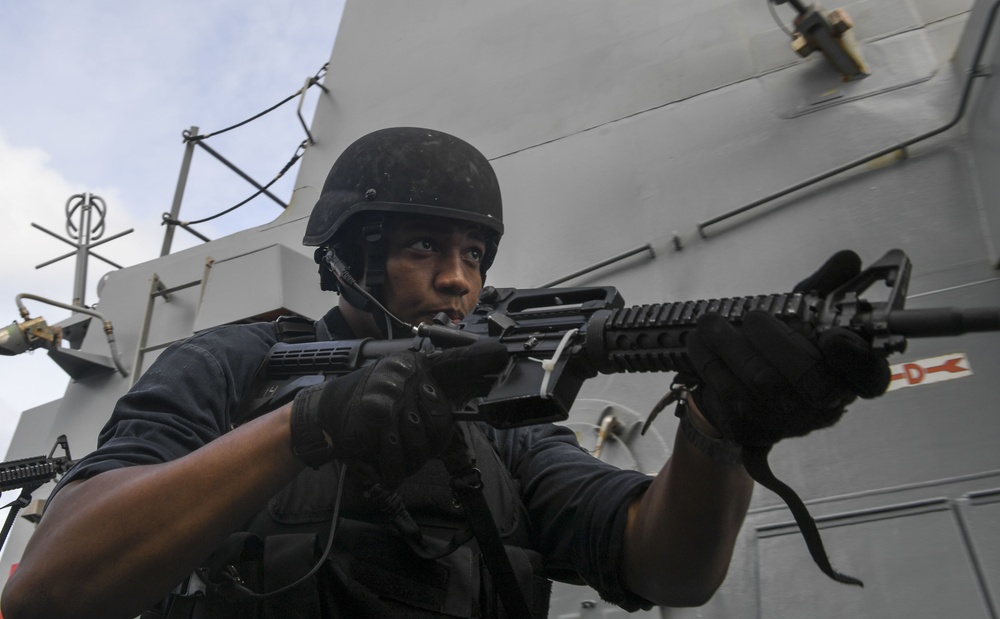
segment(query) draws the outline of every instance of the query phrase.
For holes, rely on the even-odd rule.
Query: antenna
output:
[[[74,251],[35,266],[39,269],[74,255],[77,257],[72,305],[84,307],[87,270],[89,257],[93,256],[118,269],[124,268],[91,250],[95,247],[133,232],[132,228],[99,241],[104,232],[104,222],[106,211],[106,204],[100,197],[90,193],[72,195],[66,202],[66,230],[70,239],[65,238],[35,223],[31,223],[32,226],[74,247]],[[73,222],[74,214],[78,219],[78,224]],[[95,212],[97,216],[95,223],[94,218]]]

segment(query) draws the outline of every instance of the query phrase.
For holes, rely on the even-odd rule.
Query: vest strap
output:
[[[508,617],[531,617],[532,615],[498,532],[496,524],[482,491],[483,487],[480,471],[473,467],[464,435],[456,431],[455,438],[441,458],[452,477],[451,483],[457,502],[465,508],[468,519],[477,540],[489,573],[496,583],[496,590]]]

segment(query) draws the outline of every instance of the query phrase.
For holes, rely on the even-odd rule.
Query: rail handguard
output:
[[[4,545],[18,511],[30,504],[32,493],[46,483],[67,472],[73,463],[71,458],[66,435],[60,435],[47,456],[37,456],[13,460],[0,463],[0,492],[21,488],[22,491],[17,499],[5,506],[11,508],[0,532],[0,549]],[[64,455],[59,457],[54,455],[58,447],[62,448]]]

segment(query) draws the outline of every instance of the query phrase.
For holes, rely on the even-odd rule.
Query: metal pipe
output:
[[[847,493],[804,500],[803,504],[810,505],[846,501],[890,494],[895,493],[932,488],[940,486],[980,480],[994,480],[1000,476],[1000,468],[981,472],[936,479],[893,486],[863,490]],[[788,509],[784,504],[773,504],[764,507],[752,508],[748,511],[748,515],[760,514]]]
[[[50,265],[77,254],[75,251],[63,255],[40,264],[35,267],[37,269]],[[124,267],[94,252],[88,252],[89,256],[97,258],[118,269],[122,269]]]
[[[655,258],[655,254],[651,242],[592,265],[567,275],[538,286],[541,288],[548,288],[591,272],[645,251],[650,252],[650,259]]]
[[[195,281],[169,288],[163,287],[152,293],[151,296],[156,297],[162,296],[169,299],[169,295],[175,292],[196,286],[201,284],[202,280],[197,280]]]
[[[959,122],[965,113],[971,91],[973,79],[985,75],[977,71],[1000,4],[999,0],[992,5],[986,20],[986,25],[980,39],[962,91],[957,112],[953,119],[942,126],[861,158],[814,176],[716,217],[696,224],[701,238],[706,238],[705,228],[802,189],[899,150],[904,150],[914,144],[939,134],[951,128]]]
[[[129,229],[127,230],[105,238],[90,244],[90,248],[89,255],[99,259],[118,269],[124,268],[92,251],[93,248],[131,233],[135,230]],[[52,232],[37,224],[32,222],[30,225],[46,233],[63,242],[75,247],[75,244]],[[76,255],[76,250],[38,265],[34,268],[39,269],[69,257]]]
[[[125,369],[120,359],[112,324],[98,312],[86,307],[71,305],[52,300],[32,294],[22,293],[15,296],[15,301],[23,318],[27,319],[30,315],[23,303],[21,299],[30,299],[74,312],[81,313],[97,318],[102,322],[111,353],[112,360],[117,370],[123,377],[127,377],[129,373]]]
[[[319,81],[325,77],[329,63],[325,63],[315,76],[307,78],[304,86],[299,93],[299,100],[297,108],[297,115],[302,126],[307,136],[309,145],[315,145],[315,141],[313,138],[307,123],[303,117],[302,110],[305,98],[305,94],[312,85],[317,85],[325,94],[329,94],[329,90]]]
[[[87,255],[92,232],[91,226],[92,210],[95,206],[94,201],[99,198],[88,192],[73,196],[68,200],[66,205],[68,222],[71,215],[70,204],[74,199],[78,199],[72,210],[79,208],[79,226],[77,243],[75,271],[74,279],[73,306],[78,307],[83,306],[85,302],[86,281],[88,264]]]
[[[843,522],[847,520],[859,520],[868,521],[896,517],[902,514],[924,513],[934,511],[949,511],[953,509],[953,504],[948,498],[936,498],[920,499],[897,504],[858,509],[822,516],[815,519],[817,523],[830,522]],[[798,526],[795,521],[786,521],[758,525],[754,528],[758,534],[767,537],[797,530]]]
[[[309,145],[315,145],[315,141],[303,116],[302,111],[305,98],[305,94],[314,81],[314,78],[310,77],[306,79],[305,84],[300,91],[299,101],[297,107],[297,116],[307,136]]]
[[[170,212],[167,215],[171,221],[176,221],[179,215],[180,208],[184,193],[194,151],[194,142],[188,141],[185,145],[185,149]],[[160,255],[161,257],[169,255],[172,243],[175,228],[175,224],[170,223],[166,223],[167,229],[165,233]],[[192,125],[188,130],[187,134],[193,135],[197,135],[198,127]]]
[[[982,559],[977,549],[970,525],[963,511],[963,504],[955,503],[956,508],[954,512],[960,535],[972,564],[973,570],[990,617],[994,619],[998,618],[997,605],[991,594],[990,580],[987,576],[987,571],[984,567]]]
[[[262,185],[246,174],[216,151],[206,144],[201,140],[194,140],[188,144],[195,144],[204,149],[210,154],[260,191],[260,192],[269,197],[285,210],[289,206],[271,193]]]
[[[211,239],[202,234],[198,232],[192,227],[188,224],[184,222],[177,222],[176,224],[172,223],[168,223],[167,225],[173,226],[175,225],[180,227],[189,233],[198,238],[204,242],[210,242]]]
[[[133,374],[130,386],[134,386],[142,371],[142,364],[144,357],[146,344],[152,320],[153,307],[155,299],[155,294],[165,288],[157,273],[153,272],[151,276],[148,296],[142,324],[139,333],[133,364]],[[165,300],[169,301],[169,296],[165,296]]]

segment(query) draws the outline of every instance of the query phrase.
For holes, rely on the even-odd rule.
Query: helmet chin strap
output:
[[[339,291],[350,304],[359,309],[372,315],[377,327],[385,338],[390,339],[397,336],[399,330],[393,327],[399,327],[403,330],[401,336],[411,333],[415,327],[396,317],[352,276],[347,266],[337,255],[333,248],[328,248],[323,258],[324,262],[337,278]]]

